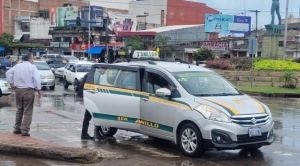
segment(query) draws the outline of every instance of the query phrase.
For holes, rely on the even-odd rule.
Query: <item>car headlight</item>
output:
[[[269,108],[267,107],[269,106],[264,105],[266,104],[261,103],[266,110],[266,112],[269,116],[270,119],[272,119],[272,114]]]
[[[228,115],[227,115],[223,112],[213,107],[205,105],[201,105],[197,107],[196,106],[195,110],[200,112],[206,119],[215,121],[222,122],[231,123],[231,120]]]
[[[50,74],[46,77],[49,79],[54,79],[56,77],[52,74]]]

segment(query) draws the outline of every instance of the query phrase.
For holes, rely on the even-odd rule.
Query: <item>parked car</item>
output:
[[[66,60],[67,63],[73,61],[78,61],[80,60],[76,57],[74,56],[70,56],[66,55],[65,56],[61,56]]]
[[[55,89],[55,77],[49,66],[46,62],[40,61],[35,61],[34,64],[37,68],[39,72],[41,79],[41,86],[44,87],[49,87],[51,91]]]
[[[12,93],[10,89],[11,88],[9,83],[4,79],[0,79],[0,97],[10,95]]]
[[[54,73],[55,77],[60,78],[62,81],[63,77],[64,69],[66,67],[61,67],[56,69],[55,68]]]
[[[92,114],[94,123],[105,136],[112,136],[120,129],[136,132],[155,137],[171,141],[178,145],[185,156],[196,157],[203,154],[205,150],[210,148],[223,149],[257,149],[263,146],[272,144],[274,140],[274,132],[273,134],[274,123],[270,109],[266,105],[252,97],[242,93],[227,80],[215,72],[206,68],[188,64],[150,60],[146,60],[123,62],[111,64],[97,64],[93,65],[89,73],[84,86],[84,101],[85,109]],[[99,77],[99,72],[101,72],[101,77]]]
[[[83,61],[77,61],[73,62],[69,62],[64,69],[63,78],[64,84],[64,88],[67,89],[68,89],[69,85],[74,85],[74,90],[77,91],[78,89],[78,85],[80,84],[80,80],[83,78],[86,73],[88,73],[91,68],[91,67],[93,64],[94,63]]]
[[[3,75],[6,71],[7,70],[11,68],[12,67],[12,63],[5,57],[0,57],[0,75]]]

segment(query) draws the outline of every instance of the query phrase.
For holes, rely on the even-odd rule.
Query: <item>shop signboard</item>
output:
[[[111,32],[117,35],[118,35],[118,32],[131,32],[132,26],[133,26],[133,22],[130,16],[131,15],[125,14],[121,14],[110,11],[109,10],[108,14],[110,21],[108,28],[110,31]]]
[[[251,22],[251,17],[247,16],[236,16],[232,15],[214,14],[206,14],[205,17],[205,32],[209,32],[226,33],[239,33],[250,34]]]
[[[90,26],[93,27],[103,27],[103,7],[97,6],[82,6],[81,9],[81,26],[84,27],[88,27],[89,19],[90,21]],[[89,9],[91,9],[91,11],[89,14]],[[89,16],[90,13],[90,18]]]
[[[66,23],[66,21],[70,21],[75,20],[75,23],[78,16],[78,6],[69,6],[67,7],[58,7],[57,10],[57,27],[59,27],[68,26],[64,23]]]
[[[70,46],[69,43],[70,42],[51,42],[50,45],[50,47],[65,47],[66,48]]]

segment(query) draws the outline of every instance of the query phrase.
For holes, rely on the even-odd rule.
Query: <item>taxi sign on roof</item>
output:
[[[133,58],[144,59],[150,58],[153,59],[159,59],[159,54],[155,51],[147,51],[135,50],[133,54]]]

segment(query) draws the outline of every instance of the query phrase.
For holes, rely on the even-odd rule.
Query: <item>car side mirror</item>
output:
[[[161,97],[171,96],[171,91],[169,89],[165,88],[159,88],[161,89],[157,89],[155,93],[156,96]]]

